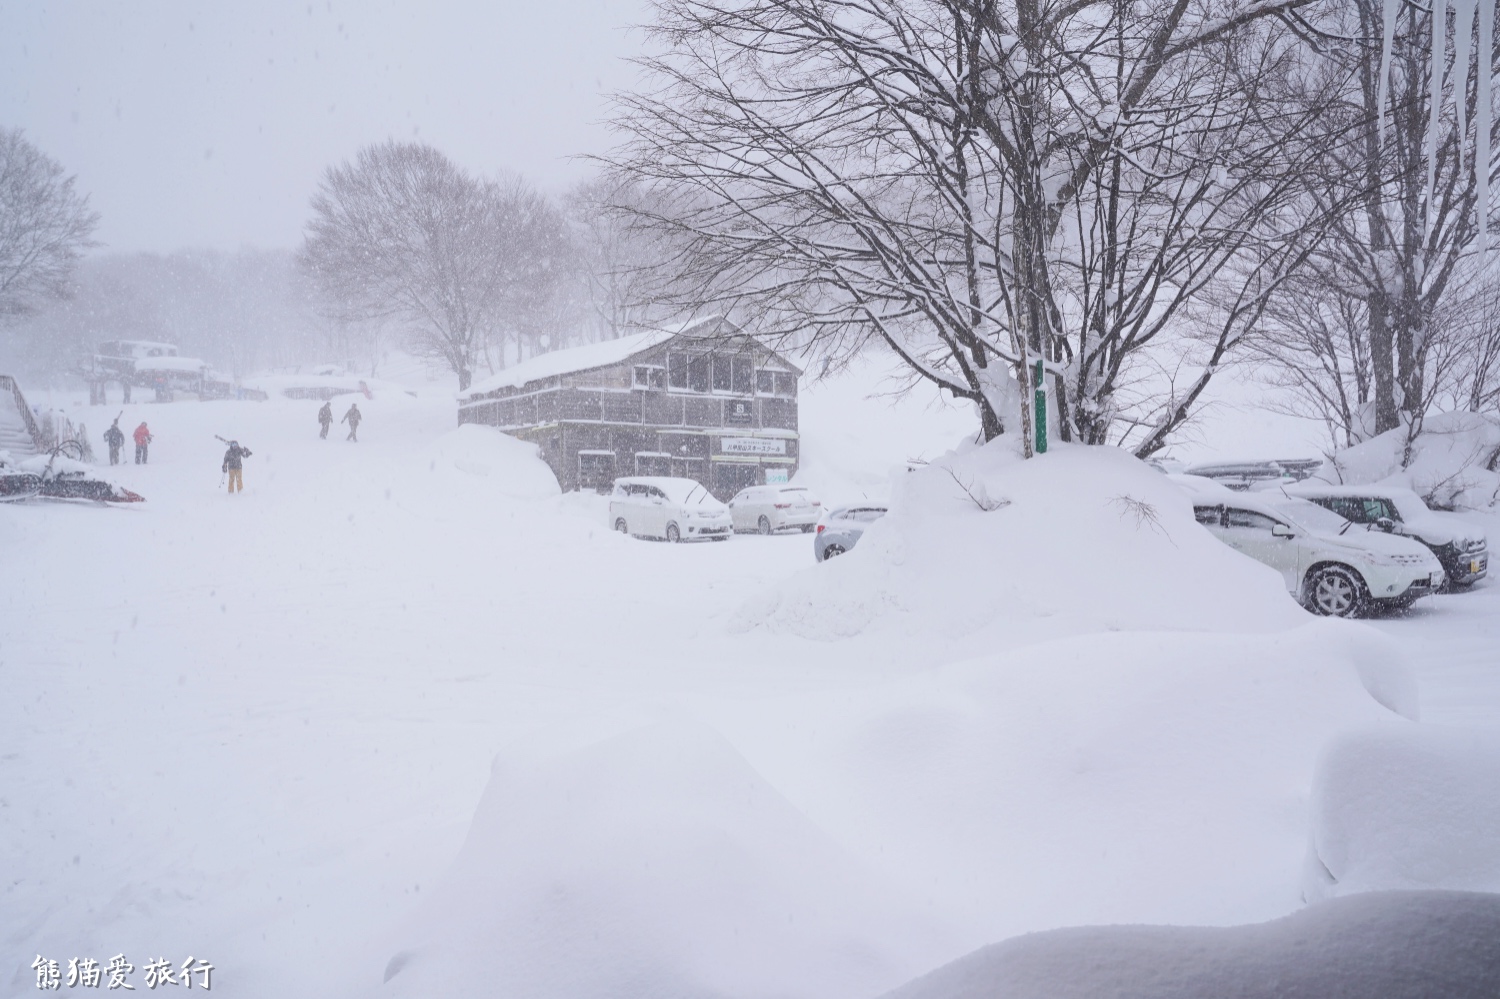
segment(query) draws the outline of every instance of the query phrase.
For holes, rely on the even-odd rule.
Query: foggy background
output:
[[[634,0],[574,0],[557,4],[517,2],[339,3],[40,3],[5,0],[0,5],[0,121],[17,128],[72,173],[102,218],[96,237],[109,250],[166,252],[185,248],[295,248],[308,215],[308,200],[322,171],[367,144],[389,138],[427,141],[474,174],[516,171],[553,194],[590,172],[574,155],[602,152],[609,143],[601,94],[629,84],[639,35],[626,29],[644,18],[644,5]]]

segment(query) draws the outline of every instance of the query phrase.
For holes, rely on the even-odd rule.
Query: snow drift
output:
[[[1004,438],[962,454],[950,454],[898,481],[891,513],[870,528],[850,554],[807,570],[741,609],[739,628],[765,627],[810,638],[835,639],[871,630],[973,633],[994,625],[1022,626],[1041,635],[1123,630],[1260,631],[1291,628],[1306,621],[1276,572],[1229,549],[1195,522],[1189,500],[1164,476],[1123,452],[1108,448],[1060,447],[1031,461],[1021,461]]]
[[[1381,728],[1348,734],[1330,745],[1319,766],[1313,798],[1311,837],[1305,891],[1312,898],[1384,889],[1427,888],[1500,892],[1500,734],[1479,730],[1423,726]]]
[[[655,997],[867,996],[923,966],[912,952],[932,933],[873,871],[860,867],[776,792],[715,732],[691,723],[662,723],[541,762],[497,761],[462,853],[388,965],[381,996],[490,995],[584,999],[631,995]]]
[[[1236,636],[1187,633],[1088,635],[932,669],[851,697],[842,691],[777,705],[763,704],[725,729],[751,762],[796,805],[865,859],[920,892],[931,908],[965,929],[954,952],[1027,930],[1100,922],[1224,923],[1274,917],[1300,905],[1309,793],[1320,751],[1342,732],[1374,724],[1406,726],[1417,710],[1413,679],[1379,639],[1343,622],[1313,622],[1290,632]]]
[[[1427,417],[1418,436],[1411,443],[1411,456],[1406,468],[1401,467],[1407,448],[1408,430],[1402,426],[1337,453],[1314,477],[1333,483],[1358,484],[1380,483],[1409,488],[1420,494],[1429,505],[1439,509],[1488,509],[1500,498],[1500,470],[1496,470],[1500,452],[1500,418],[1486,414],[1462,412],[1437,414]]]
[[[941,668],[866,689],[692,705],[693,721],[672,720],[549,755],[498,759],[463,849],[439,888],[371,961],[390,977],[380,995],[494,994],[512,996],[776,996],[788,999],[871,995],[996,937],[1054,926],[1117,921],[1229,922],[1280,915],[1300,904],[1300,873],[1307,840],[1306,798],[1319,748],[1343,730],[1403,720],[1371,697],[1354,661],[1367,659],[1373,686],[1399,712],[1415,713],[1409,677],[1337,622],[1311,622],[1298,630],[1237,638],[1193,633],[1085,636]]]
[[[1160,926],[1121,926],[1066,929],[1022,937],[987,947],[890,993],[885,999],[1133,999],[1330,999],[1488,999],[1500,993],[1500,895],[1448,892],[1388,892],[1330,901],[1264,924],[1223,928]]]

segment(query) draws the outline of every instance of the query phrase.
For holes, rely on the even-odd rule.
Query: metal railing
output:
[[[32,439],[34,446],[39,453],[48,449],[42,433],[31,413],[17,382],[11,376],[0,374],[0,392],[8,392],[12,395],[17,409]]]

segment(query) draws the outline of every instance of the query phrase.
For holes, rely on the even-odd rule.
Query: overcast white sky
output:
[[[569,156],[608,148],[602,93],[629,84],[634,70],[621,60],[639,48],[639,34],[625,29],[645,18],[643,0],[425,0],[421,2],[201,2],[147,0],[125,3],[0,0],[0,125],[23,128],[33,142],[72,172],[103,218],[98,236],[111,250],[169,250],[185,247],[293,247],[299,242],[308,199],[323,169],[373,140],[414,137],[434,145],[474,172],[517,171],[557,191],[589,171]]]

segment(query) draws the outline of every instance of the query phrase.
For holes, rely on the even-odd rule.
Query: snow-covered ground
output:
[[[149,959],[207,958],[227,995],[874,996],[977,947],[1022,932],[1093,923],[1233,924],[1280,917],[1302,906],[1314,782],[1325,748],[1351,732],[1407,732],[1416,709],[1402,654],[1416,675],[1424,721],[1495,727],[1500,720],[1500,672],[1493,667],[1500,586],[1424,601],[1408,615],[1367,626],[1312,621],[1287,602],[1273,573],[1213,543],[1161,477],[1125,460],[1059,449],[1045,475],[985,448],[906,474],[907,459],[935,460],[967,434],[966,414],[918,396],[892,411],[866,401],[868,370],[804,393],[805,476],[829,503],[888,493],[898,506],[847,558],[815,567],[807,536],[744,537],[705,546],[650,544],[608,532],[600,497],[561,494],[523,444],[474,427],[455,431],[451,396],[376,392],[356,444],[317,438],[316,401],[127,406],[123,428],[147,419],[155,436],[150,464],[112,470],[148,502],[127,508],[32,504],[0,508],[0,993],[33,994],[32,959],[128,957],[138,992]],[[222,492],[218,434],[249,446],[243,495]],[[1004,502],[984,513],[968,493]]]

